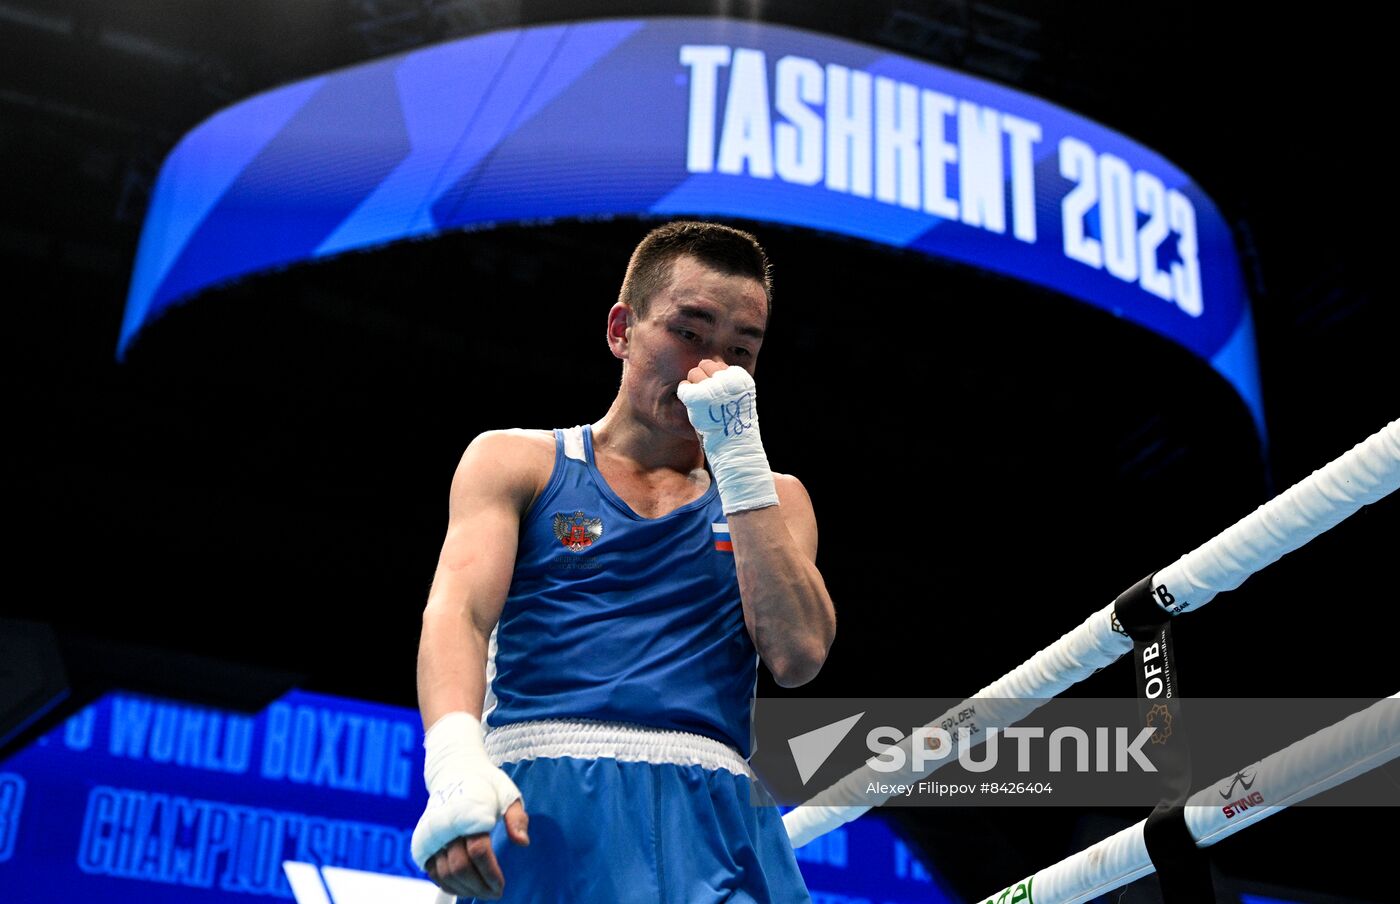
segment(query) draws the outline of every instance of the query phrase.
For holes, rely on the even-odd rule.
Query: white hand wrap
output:
[[[429,794],[427,806],[412,835],[411,850],[414,861],[422,867],[445,846],[459,837],[490,831],[508,807],[521,796],[516,786],[504,772],[490,762],[484,747],[481,723],[467,712],[453,712],[442,717],[426,732],[424,777]]]
[[[756,392],[754,380],[744,369],[729,367],[698,383],[682,383],[678,389],[678,398],[686,405],[690,421],[700,434],[705,452],[713,470],[725,515],[779,504],[775,485],[761,441],[756,408]]]

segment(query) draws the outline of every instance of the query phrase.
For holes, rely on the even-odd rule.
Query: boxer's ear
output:
[[[632,309],[626,304],[619,301],[613,305],[609,312],[607,324],[607,337],[609,346],[614,356],[620,359],[625,359],[629,352],[634,320]]]

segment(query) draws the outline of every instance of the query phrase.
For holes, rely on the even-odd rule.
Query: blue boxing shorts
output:
[[[488,754],[519,787],[529,819],[530,846],[522,847],[508,841],[502,820],[492,832],[493,847],[506,879],[502,901],[535,904],[719,904],[791,904],[811,902],[777,807],[755,805],[750,793],[765,794],[738,751],[714,739],[683,732],[612,723],[546,720],[517,723],[490,730],[485,741]]]

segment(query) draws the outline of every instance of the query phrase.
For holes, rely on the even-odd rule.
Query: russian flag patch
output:
[[[727,523],[713,523],[712,526],[715,542],[715,550],[725,552],[732,552],[733,548],[729,530]]]

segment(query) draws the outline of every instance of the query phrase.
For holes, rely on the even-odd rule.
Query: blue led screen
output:
[[[176,301],[240,276],[437,232],[570,217],[701,215],[794,224],[958,261],[1063,293],[1167,337],[1210,363],[1238,392],[1264,434],[1250,308],[1230,230],[1214,205],[1188,176],[1160,155],[1093,121],[1005,87],[878,48],[789,28],[711,18],[656,18],[538,26],[475,36],[315,77],[253,97],[216,114],[185,137],[164,162],[145,224],[117,351],[121,356],[142,327]],[[975,305],[980,300],[943,298],[932,285],[910,288],[908,304]]]
[[[411,862],[408,840],[424,806],[422,728],[414,710],[294,691],[257,714],[245,714],[115,691],[0,764],[0,900],[22,904],[59,901],[139,902],[143,904],[240,904],[275,899],[307,904],[434,904],[438,891]],[[797,851],[816,904],[953,904],[941,881],[878,819],[866,817]]]

